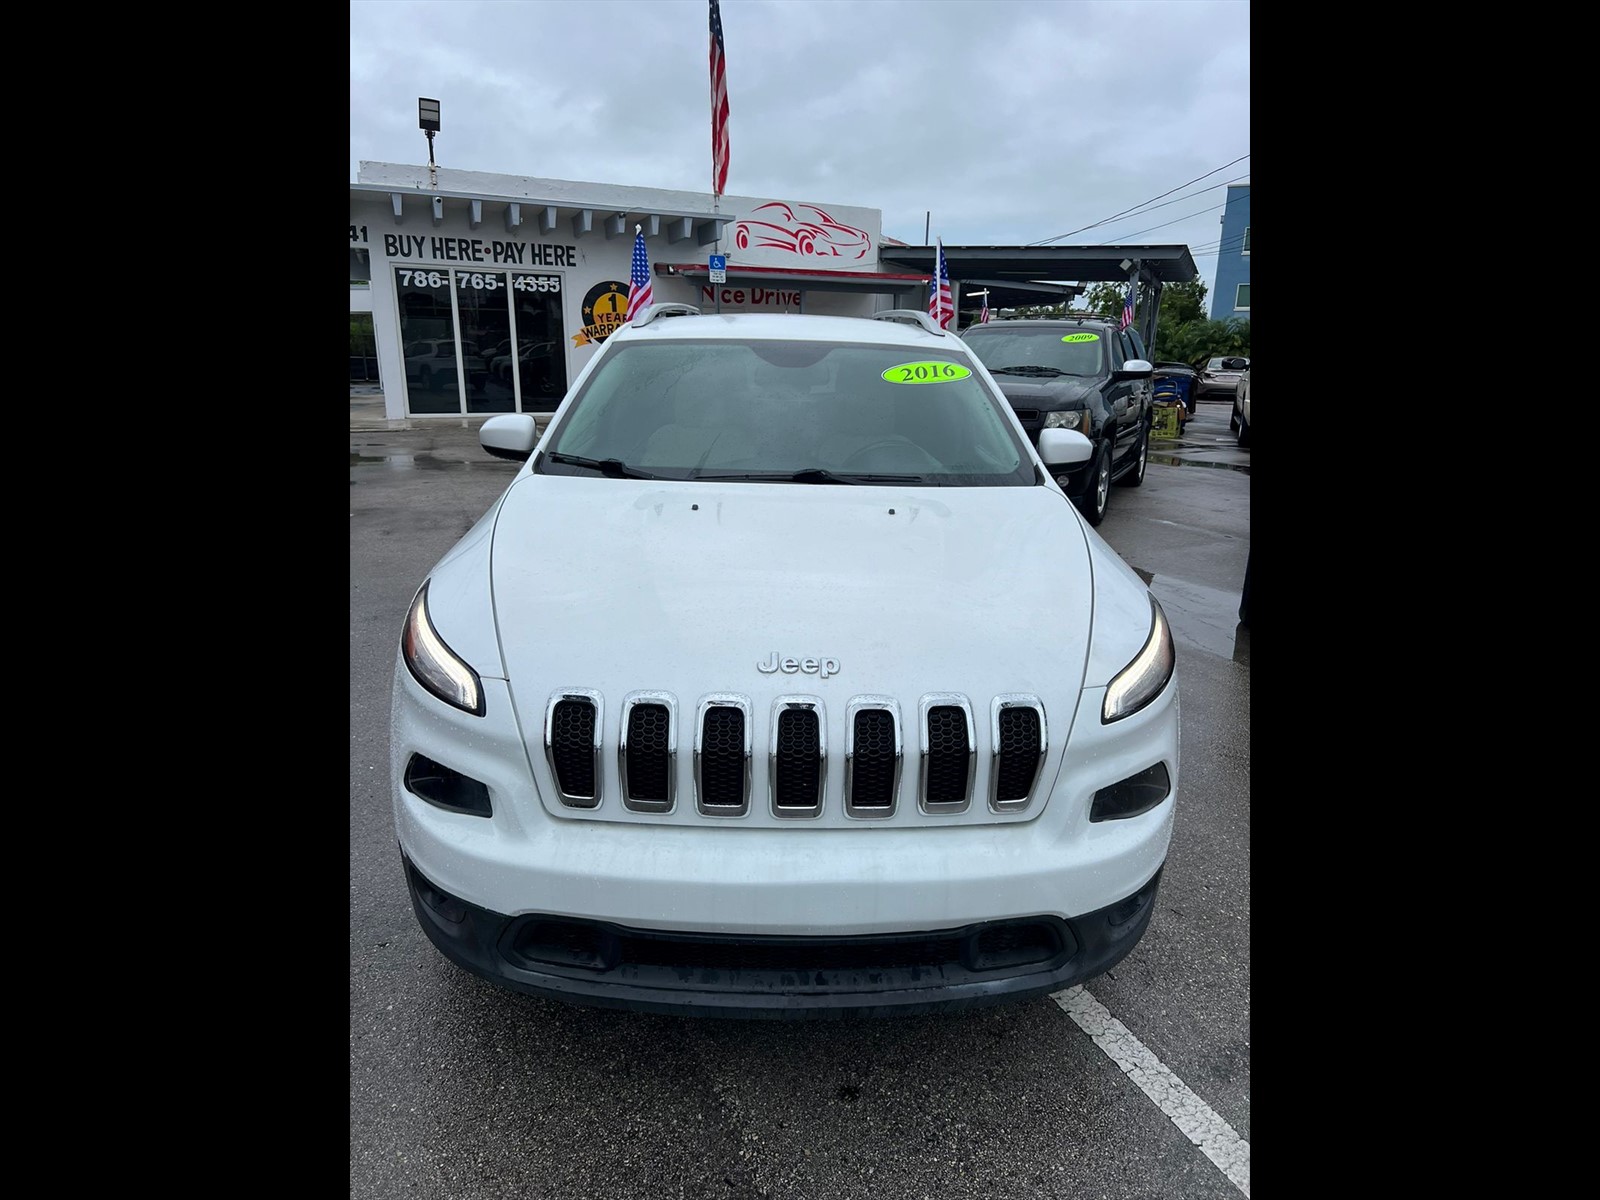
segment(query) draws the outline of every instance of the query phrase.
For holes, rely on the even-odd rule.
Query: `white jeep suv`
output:
[[[928,1011],[1040,995],[1100,974],[1132,949],[1149,922],[1171,834],[1179,765],[1178,696],[1173,643],[1160,605],[1061,492],[1054,475],[1089,459],[1088,439],[1068,429],[1044,429],[1036,452],[995,382],[964,342],[910,309],[861,318],[779,315],[702,316],[688,306],[658,305],[612,335],[579,375],[541,438],[527,414],[491,417],[479,435],[488,452],[526,461],[499,500],[423,580],[405,622],[394,681],[391,758],[396,828],[417,920],[454,963],[515,989],[576,1002],[686,1014],[775,1016]]]

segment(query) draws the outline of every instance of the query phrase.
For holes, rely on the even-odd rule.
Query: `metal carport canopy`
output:
[[[1025,281],[1090,282],[1128,280],[1133,270],[1121,266],[1124,259],[1139,263],[1144,275],[1164,283],[1190,282],[1200,277],[1187,245],[1173,245],[1021,246],[944,246],[944,252],[952,280],[978,278]],[[929,273],[934,269],[936,246],[881,246],[879,261]]]
[[[1137,324],[1147,350],[1153,354],[1161,290],[1166,283],[1192,282],[1200,277],[1187,245],[1159,245],[1031,246],[943,246],[946,262],[953,285],[960,287],[973,280],[1032,282],[1090,282],[1139,280],[1142,293],[1137,305]],[[880,246],[880,263],[931,272],[935,269],[936,246]]]

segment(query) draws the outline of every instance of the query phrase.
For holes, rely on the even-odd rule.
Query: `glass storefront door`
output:
[[[557,275],[530,275],[516,274],[512,284],[518,346],[516,371],[522,412],[553,411],[565,394],[567,386],[564,335],[561,306],[561,277]]]
[[[407,412],[416,414],[483,413],[553,410],[567,390],[560,276],[471,270],[397,268],[395,274],[406,369]]]
[[[396,278],[404,362],[408,413],[424,414],[458,413],[462,411],[449,271],[397,269]]]

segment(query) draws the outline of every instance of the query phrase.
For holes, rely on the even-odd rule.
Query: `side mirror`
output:
[[[1047,468],[1067,467],[1085,463],[1093,456],[1093,445],[1085,435],[1076,431],[1057,428],[1047,428],[1040,432],[1038,452],[1041,459]]]
[[[1122,368],[1114,372],[1112,378],[1116,380],[1125,380],[1147,378],[1153,374],[1154,368],[1150,361],[1142,359],[1127,359]]]
[[[480,428],[480,444],[491,455],[516,461],[525,461],[530,457],[538,439],[535,419],[529,414],[503,414],[488,418]]]

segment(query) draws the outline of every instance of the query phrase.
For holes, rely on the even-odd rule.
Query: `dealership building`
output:
[[[881,210],[779,198],[696,193],[491,174],[422,166],[363,162],[350,192],[352,376],[380,384],[388,420],[552,410],[604,340],[624,323],[636,231],[644,235],[655,303],[679,302],[722,313],[766,312],[864,316],[894,307],[926,310],[934,250],[883,238]],[[1151,335],[1162,283],[1197,277],[1187,247],[945,247],[954,290],[964,310],[981,288],[993,307],[1068,300],[1082,288],[1043,280],[1137,279]],[[711,255],[726,256],[725,280],[711,282]]]

